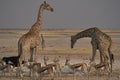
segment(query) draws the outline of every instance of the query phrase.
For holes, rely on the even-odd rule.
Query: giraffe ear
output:
[[[46,1],[44,1],[44,4],[46,4]]]

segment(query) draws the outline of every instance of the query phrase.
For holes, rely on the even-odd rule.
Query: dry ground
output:
[[[89,38],[83,38],[77,41],[76,45],[75,43],[75,48],[73,49],[70,48],[70,36],[77,33],[78,32],[82,31],[80,30],[68,30],[64,29],[66,30],[43,30],[42,33],[44,37],[46,46],[42,51],[41,47],[38,54],[39,60],[38,62],[41,62],[43,66],[43,56],[47,56],[51,58],[50,59],[48,63],[52,63],[52,59],[53,61],[54,57],[59,56],[60,60],[61,67],[62,66],[63,66],[65,62],[65,57],[69,55],[71,59],[71,64],[82,62],[89,63],[89,59],[91,58],[92,54],[92,50],[90,42],[92,40]],[[0,30],[0,57],[7,56],[13,56],[17,55],[17,44],[18,40],[22,34],[26,33],[29,30]],[[115,57],[115,61],[113,65],[113,72],[112,77],[108,77],[104,75],[100,75],[102,76],[98,79],[101,80],[119,80],[120,76],[120,42],[120,30],[102,30],[106,33],[110,36],[111,36],[112,40],[113,40],[112,51],[114,53]],[[73,74],[62,74],[62,79],[65,80],[73,80]],[[75,79],[78,80],[88,80],[88,77],[77,74]],[[89,80],[97,80],[98,78],[95,73],[91,74]],[[8,80],[10,79],[10,76],[5,76],[7,77],[0,77],[0,80]],[[99,52],[97,52],[96,62],[97,60],[99,63]],[[13,80],[18,80],[20,79],[13,76],[11,78]],[[42,78],[45,80],[49,80],[49,76],[48,78],[46,74],[45,77]],[[30,79],[28,78],[30,77],[25,77],[26,80]],[[26,55],[27,56],[30,54]]]

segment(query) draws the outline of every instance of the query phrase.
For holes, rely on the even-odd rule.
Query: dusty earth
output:
[[[77,30],[74,29],[70,30],[66,29],[58,30],[54,30],[50,29],[52,30],[44,30],[40,33],[43,34],[45,41],[45,45],[46,45],[44,49],[40,49],[42,48],[40,47],[38,55],[39,59],[38,62],[42,63],[43,66],[43,56],[48,56],[50,60],[49,59],[48,63],[52,63],[54,58],[57,57],[59,57],[61,66],[64,66],[66,56],[70,56],[71,61],[70,62],[71,64],[84,62],[88,64],[89,66],[89,59],[91,58],[92,54],[92,48],[90,43],[91,39],[89,38],[83,38],[78,40],[73,49],[70,48],[70,36],[77,33],[81,31],[81,29],[77,29]],[[112,47],[112,51],[115,56],[115,61],[113,65],[113,71],[112,76],[109,76],[101,74],[102,75],[98,77],[96,74],[97,73],[91,72],[93,73],[89,74],[89,79],[88,78],[87,76],[84,76],[80,74],[76,73],[74,78],[73,75],[74,74],[62,74],[59,80],[93,80],[120,80],[120,45],[120,30],[109,30],[105,29],[107,30],[101,30],[103,31],[110,36],[111,36],[113,43]],[[18,54],[17,51],[17,43],[21,35],[27,32],[29,30],[0,30],[0,56],[1,58],[5,56],[14,56]],[[8,79],[15,80],[19,80],[20,78],[14,76],[16,75],[11,76],[10,77],[8,72],[5,77],[0,74],[0,80],[10,80]],[[96,60],[99,64],[99,52],[97,52],[96,59]],[[50,79],[47,74],[43,78],[43,80],[50,80]],[[30,78],[27,76],[25,76],[24,80],[32,80],[32,78]],[[28,55],[25,56],[29,59],[29,52]],[[56,77],[55,79],[57,80]]]

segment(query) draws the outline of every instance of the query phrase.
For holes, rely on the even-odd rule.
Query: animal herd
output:
[[[42,22],[43,15],[43,11],[46,10],[53,12],[54,10],[45,0],[44,3],[41,4],[38,13],[38,17],[36,22],[35,23],[27,33],[21,36],[18,42],[18,56],[4,57],[1,59],[0,66],[0,70],[3,73],[7,71],[11,74],[12,72],[16,72],[17,76],[19,72],[19,75],[22,79],[23,77],[23,73],[24,73],[28,72],[30,76],[35,76],[36,79],[40,76],[44,75],[41,73],[45,73],[46,72],[50,74],[51,79],[53,79],[55,75],[58,77],[62,76],[61,75],[61,73],[73,73],[73,74],[77,71],[82,71],[86,76],[90,72],[92,67],[95,68],[96,71],[100,71],[102,67],[108,74],[112,73],[112,63],[114,60],[114,56],[112,52],[111,51],[112,40],[111,39],[108,35],[104,33],[97,28],[96,27],[87,29],[83,31],[78,33],[75,35],[71,36],[71,48],[73,48],[77,40],[84,37],[89,37],[91,38],[91,42],[93,51],[92,54],[92,58],[91,58],[89,67],[88,68],[88,64],[84,63],[70,64],[70,58],[68,57],[66,58],[65,65],[61,67],[60,62],[59,64],[59,59],[57,58],[54,59],[53,63],[48,63],[46,62],[50,59],[45,56],[43,59],[44,59],[44,66],[39,63],[38,60],[38,55],[37,57],[39,47],[40,45],[40,34]],[[99,50],[100,54],[100,64],[96,64],[95,60],[96,50]],[[26,60],[26,56],[24,55],[30,55],[30,61]],[[4,75],[5,77],[5,74]]]
[[[72,63],[74,64],[70,63],[70,56],[66,56],[65,59],[64,65],[61,65],[59,57],[55,57],[52,61],[54,61],[50,63],[50,61],[48,64],[48,60],[50,60],[48,56],[44,56],[43,59],[43,64],[34,62],[27,61],[23,61],[22,66],[22,73],[24,76],[27,75],[31,77],[29,78],[39,79],[43,79],[41,78],[45,77],[43,76],[48,74],[49,75],[51,79],[58,78],[62,78],[61,75],[64,74],[71,74],[75,75],[76,71],[77,72],[81,75],[84,76],[88,76],[91,72],[92,70],[91,69],[92,67],[95,71],[95,73],[101,74],[101,71],[103,71],[109,75],[110,73],[110,63],[106,63],[102,65],[99,65],[94,62],[94,64],[92,63],[93,64],[88,64],[84,62]],[[1,74],[0,76],[4,76],[5,77],[8,72],[10,76],[14,76],[18,77],[20,76],[19,72],[20,68],[19,63],[16,63],[15,60],[17,61],[20,58],[17,56],[13,56],[9,57],[3,57],[0,62],[0,68]]]

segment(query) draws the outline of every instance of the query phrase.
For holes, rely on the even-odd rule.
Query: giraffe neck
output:
[[[39,9],[38,14],[37,21],[35,22],[39,24],[42,25],[43,13],[44,9],[44,5],[42,4]]]
[[[77,39],[87,37],[93,37],[93,36],[95,32],[96,28],[92,28],[85,30],[75,35],[74,38]]]
[[[79,33],[75,36],[76,38],[77,39],[87,37],[91,37],[91,34],[87,32],[88,33],[85,32],[81,32]]]
[[[38,33],[36,34],[40,33],[40,29],[42,24],[43,13],[44,9],[43,4],[42,4],[39,9],[38,14],[38,15],[36,23],[32,26],[29,32],[32,33]]]

